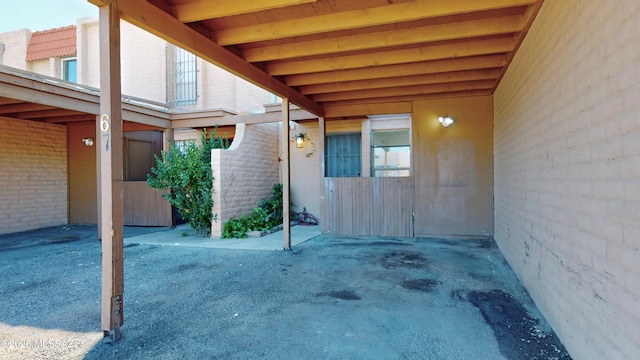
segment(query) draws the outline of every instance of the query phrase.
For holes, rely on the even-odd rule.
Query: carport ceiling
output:
[[[67,123],[77,121],[95,121],[95,115],[78,111],[65,109],[53,106],[17,100],[8,98],[0,97],[0,116],[25,120],[29,120],[53,123]]]
[[[116,3],[122,18],[256,84],[290,100],[303,108],[320,115],[329,107],[402,102],[424,99],[492,94],[544,0],[265,0],[243,1],[183,0],[88,0],[98,6]]]

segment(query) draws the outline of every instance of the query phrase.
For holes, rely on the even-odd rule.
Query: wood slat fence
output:
[[[409,237],[413,236],[414,181],[413,177],[379,178],[324,178],[324,196],[322,202],[322,232],[345,236],[386,236]]]

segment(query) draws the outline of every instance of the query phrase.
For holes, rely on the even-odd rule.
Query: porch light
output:
[[[300,134],[295,138],[296,140],[296,148],[304,148],[304,140],[305,134]]]
[[[442,117],[441,115],[438,120],[445,128],[448,127],[454,123],[454,119],[452,117],[448,116]]]
[[[94,142],[94,139],[92,138],[83,138],[82,141],[86,147],[90,147],[93,146]]]

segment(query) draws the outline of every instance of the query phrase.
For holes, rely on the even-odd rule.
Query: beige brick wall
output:
[[[76,26],[77,26],[76,38],[77,50],[77,69],[78,83],[95,87],[99,87],[99,71],[95,71],[99,66],[99,41],[97,41],[99,32],[99,23],[94,19],[88,18],[78,19]]]
[[[66,144],[67,134],[64,126],[4,118],[0,117],[0,188],[0,234],[16,232],[68,223],[67,180],[67,149]]]
[[[495,106],[494,156],[495,162],[495,239],[507,259],[574,358],[579,359],[637,359],[640,349],[640,34],[640,7],[636,0],[598,1],[563,0],[545,2],[525,41],[494,96]]]
[[[160,102],[166,102],[166,42],[158,37],[124,21],[121,21],[121,37],[122,89],[123,94]],[[99,67],[95,67],[96,71],[99,71]]]
[[[29,41],[31,37],[31,32],[26,29],[11,31],[13,32],[0,33],[0,43],[5,44],[5,50],[2,59],[2,65],[9,66],[24,70],[27,70],[26,57],[26,53]]]
[[[279,127],[277,123],[268,124],[246,125],[241,124],[237,126],[235,139],[229,150],[212,149],[213,197],[214,204],[213,212],[216,216],[212,223],[212,237],[219,237],[222,232],[222,226],[229,218],[238,217],[244,214],[250,214],[252,208],[256,207],[260,200],[270,197],[273,184],[280,182],[280,175],[278,158],[279,138]]]
[[[271,101],[270,93],[207,62],[199,59],[198,63],[199,75],[199,100],[196,109],[221,108],[239,112],[264,112],[264,105]]]

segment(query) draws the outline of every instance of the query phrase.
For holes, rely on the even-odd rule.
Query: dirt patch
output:
[[[354,292],[355,291],[347,290],[341,290],[337,291],[332,291],[328,292],[320,293],[315,296],[319,297],[326,296],[338,299],[345,300],[361,300],[361,297]]]
[[[414,279],[412,280],[407,280],[402,282],[401,285],[404,288],[410,290],[430,293],[434,291],[435,286],[443,283],[437,280],[429,279]]]
[[[488,292],[472,291],[466,296],[472,304],[480,310],[485,321],[492,329],[499,346],[500,351],[507,359],[571,359],[565,348],[553,332],[545,332],[540,328],[538,319],[531,317],[523,306],[510,295],[500,290],[493,290]]]
[[[382,266],[388,269],[392,269],[400,267],[419,269],[424,268],[429,266],[430,260],[426,258],[419,253],[415,252],[403,252],[392,252],[388,253],[382,257],[380,262]]]

